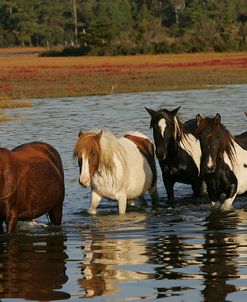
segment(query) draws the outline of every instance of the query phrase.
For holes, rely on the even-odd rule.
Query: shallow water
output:
[[[66,188],[63,223],[61,227],[47,226],[47,220],[45,216],[38,219],[38,223],[20,224],[15,235],[0,234],[0,301],[21,301],[28,300],[39,301],[64,300],[75,301],[90,298],[90,301],[132,301],[136,300],[151,301],[247,301],[247,196],[237,197],[234,204],[236,209],[225,213],[212,211],[206,198],[191,200],[191,188],[181,184],[176,185],[176,202],[168,207],[166,203],[166,195],[159,171],[158,189],[162,206],[154,211],[151,207],[150,200],[147,195],[148,208],[129,207],[126,215],[117,216],[117,204],[105,200],[100,204],[97,216],[89,216],[86,212],[89,202],[89,191],[79,186],[77,162],[72,159],[72,152],[79,130],[108,129],[116,134],[129,130],[138,130],[153,138],[149,126],[149,117],[143,106],[154,109],[165,108],[172,109],[182,104],[180,116],[183,121],[194,117],[198,113],[204,115],[222,113],[223,122],[233,134],[247,131],[247,118],[243,115],[247,108],[247,85],[238,85],[209,90],[128,94],[57,99],[45,99],[33,100],[33,108],[12,109],[7,113],[17,119],[0,125],[1,146],[12,148],[25,142],[39,140],[47,142],[55,146],[61,155],[64,164]]]

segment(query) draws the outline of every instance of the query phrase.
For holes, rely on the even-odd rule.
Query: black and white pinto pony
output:
[[[230,133],[221,122],[221,116],[217,113],[214,118],[207,117],[203,118],[199,113],[196,117],[197,125],[196,133],[199,139],[202,153],[201,164],[201,174],[203,179],[207,185],[207,189],[210,201],[215,206],[224,209],[230,209],[237,194],[244,194],[247,190],[247,150],[243,148],[244,138],[244,133],[242,138],[241,145],[238,141],[238,138],[230,134]]]
[[[170,111],[166,109],[162,109],[157,111],[152,110],[145,107],[151,118],[150,128],[153,128],[153,135],[156,149],[156,153],[162,173],[163,182],[167,192],[168,201],[174,199],[174,184],[178,182],[187,184],[191,184],[194,196],[197,197],[203,192],[202,180],[200,174],[200,168],[201,152],[199,140],[195,136],[196,123],[195,119],[190,120],[183,124],[177,115],[180,107]]]
[[[240,147],[242,147],[247,150],[247,131],[244,132],[238,135],[235,135],[234,137],[238,144],[242,146]],[[245,112],[246,117],[247,116],[247,112]]]
[[[157,186],[156,188],[157,177],[155,161],[154,146],[148,137],[138,132],[129,132],[118,138],[108,131],[95,131],[83,132],[79,131],[78,138],[74,150],[74,156],[78,158],[80,172],[79,183],[85,187],[91,187],[91,203],[88,212],[92,214],[96,214],[96,209],[100,201],[103,197],[112,200],[118,201],[119,214],[125,214],[127,203],[131,203],[137,198],[144,202],[144,194],[147,190],[150,194],[154,204],[158,201]]]

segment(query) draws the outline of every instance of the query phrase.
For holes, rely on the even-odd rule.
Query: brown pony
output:
[[[64,186],[64,176],[62,162],[59,153],[53,147],[48,144],[40,142],[33,142],[18,146],[11,151],[5,148],[0,148],[0,231],[3,231],[3,222],[5,222],[9,233],[14,232],[18,220],[29,220],[41,216],[47,212],[52,224],[57,225],[61,225],[62,213],[62,209],[65,191]]]

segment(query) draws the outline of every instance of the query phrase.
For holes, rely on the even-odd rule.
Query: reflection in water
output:
[[[128,231],[128,238],[121,238],[122,229],[118,227],[113,231],[106,231],[106,233],[91,231],[86,237],[84,244],[82,248],[84,255],[81,267],[82,278],[79,280],[80,286],[85,290],[85,297],[89,297],[105,295],[112,295],[119,291],[118,286],[121,282],[143,280],[150,278],[149,274],[142,271],[142,268],[148,260],[146,253],[146,248],[145,239],[132,239]],[[140,227],[134,229],[139,232],[145,229],[144,226]],[[114,234],[117,234],[118,239]]]
[[[159,224],[158,231],[159,236],[155,236],[154,240],[149,243],[146,249],[150,264],[155,263],[154,272],[154,279],[159,281],[154,287],[156,291],[156,298],[166,298],[174,296],[175,297],[182,295],[183,293],[192,289],[186,282],[180,282],[182,280],[202,279],[200,275],[190,273],[191,267],[200,265],[200,261],[197,258],[196,253],[202,248],[202,244],[194,242],[194,239],[199,239],[196,237],[186,236],[186,232],[187,226],[186,217],[183,217],[179,212],[173,216],[175,217],[164,217],[164,222]],[[178,280],[179,282],[172,282]]]
[[[236,233],[235,230],[239,228],[239,224],[244,217],[247,218],[247,212],[238,210],[229,212],[213,211],[207,218],[207,231],[205,234],[205,243],[204,247],[206,252],[203,263],[202,271],[204,274],[204,280],[205,287],[203,291],[204,300],[209,302],[214,301],[227,301],[226,299],[227,295],[239,290],[241,290],[234,285],[230,283],[234,279],[245,277],[238,274],[238,265],[239,257],[244,257],[240,253],[244,247],[246,253],[247,234]]]
[[[98,235],[93,233],[87,238],[86,243],[90,241],[90,245],[83,248],[87,255],[82,264],[82,272],[83,278],[79,281],[81,286],[85,291],[85,296],[88,297],[103,295],[112,295],[119,290],[118,289],[117,284],[124,280],[128,282],[138,280],[144,280],[150,277],[145,272],[137,271],[131,266],[145,265],[148,259],[148,258],[145,254],[145,245],[144,245],[138,241],[128,239],[124,240],[116,240],[108,239],[103,235]],[[129,269],[120,269],[123,265],[128,265]]]
[[[66,299],[70,298],[70,294],[64,292],[59,290],[67,282],[68,278],[66,274],[65,262],[67,258],[65,243],[65,237],[62,235],[57,235],[51,234],[47,236],[28,236],[19,234],[10,237],[3,235],[0,242],[0,298],[21,298],[31,300],[51,300]]]

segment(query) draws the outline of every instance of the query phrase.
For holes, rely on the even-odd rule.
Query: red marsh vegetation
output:
[[[108,57],[60,57],[52,58],[33,56],[0,56],[0,100],[13,99],[24,99],[46,97],[57,97],[74,96],[131,92],[177,90],[188,89],[201,89],[209,86],[229,84],[247,84],[247,53],[243,52],[236,53],[208,53],[165,55],[124,56]]]

